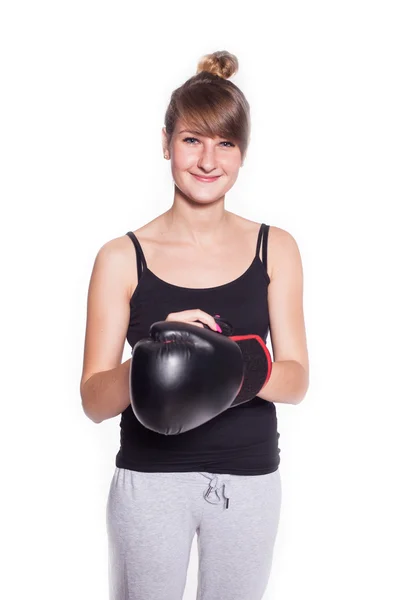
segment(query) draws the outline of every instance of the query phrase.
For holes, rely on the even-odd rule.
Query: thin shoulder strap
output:
[[[146,259],[145,259],[143,251],[139,242],[136,236],[132,231],[129,231],[125,234],[128,235],[132,241],[135,247],[136,251],[137,270],[138,276],[138,282],[142,274],[143,267],[147,267]]]
[[[269,225],[262,223],[259,232],[258,236],[256,252],[256,256],[260,256],[259,255],[261,240],[262,238],[262,262],[266,269],[267,267],[267,244],[269,229]]]

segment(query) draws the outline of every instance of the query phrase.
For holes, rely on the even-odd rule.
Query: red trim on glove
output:
[[[272,371],[272,359],[269,350],[260,336],[256,334],[247,334],[249,335],[229,336],[233,341],[237,341],[256,338],[260,344],[266,356],[268,364],[268,368],[266,378],[263,385],[261,389],[263,389],[268,382],[270,378]]]

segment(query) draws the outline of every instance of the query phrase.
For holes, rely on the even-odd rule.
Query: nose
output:
[[[202,169],[208,173],[216,168],[217,162],[216,164],[215,150],[210,146],[204,145],[198,160],[198,167]]]

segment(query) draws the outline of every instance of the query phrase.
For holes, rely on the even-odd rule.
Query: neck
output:
[[[223,200],[212,202],[206,204],[188,202],[175,198],[173,204],[169,210],[164,213],[163,218],[163,229],[170,235],[177,237],[181,240],[196,242],[212,242],[225,235],[226,231],[230,229],[230,225],[232,221],[232,213],[225,210]]]

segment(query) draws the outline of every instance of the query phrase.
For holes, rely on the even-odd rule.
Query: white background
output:
[[[1,105],[1,347],[1,548],[3,552],[0,596],[8,600],[37,597],[43,599],[107,600],[107,549],[105,507],[119,441],[119,417],[95,426],[82,412],[79,388],[82,365],[88,283],[97,251],[108,240],[140,227],[171,206],[173,186],[169,163],[162,158],[161,127],[171,92],[195,73],[198,60],[206,53],[227,49],[239,58],[239,73],[231,79],[245,92],[252,111],[252,138],[244,169],[226,199],[226,208],[247,218],[284,228],[294,236],[301,250],[304,272],[304,305],[310,362],[310,387],[305,399],[299,406],[276,404],[279,423],[283,496],[281,518],[270,581],[264,600],[399,599],[399,368],[399,224],[396,216],[399,203],[400,118],[398,2],[364,0],[197,3],[171,1],[164,4],[83,0],[21,2],[3,2],[0,15]],[[193,544],[184,600],[195,600],[198,552]]]

